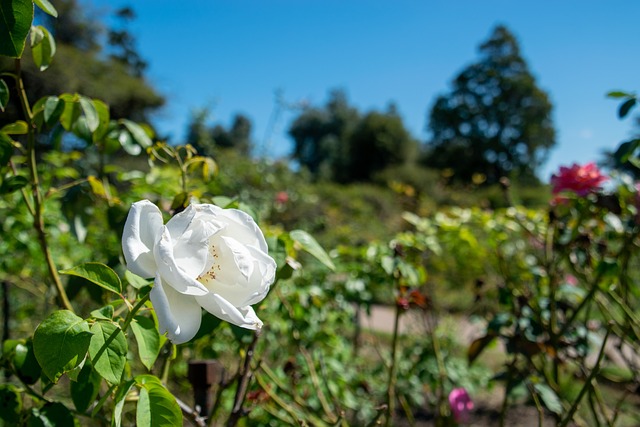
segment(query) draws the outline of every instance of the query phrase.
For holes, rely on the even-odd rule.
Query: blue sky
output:
[[[274,91],[281,90],[286,101],[293,104],[303,101],[322,106],[330,89],[345,88],[351,103],[363,111],[384,109],[391,100],[396,103],[408,129],[421,141],[427,140],[426,115],[436,96],[447,91],[455,75],[478,58],[477,46],[487,38],[496,24],[505,24],[518,38],[522,52],[541,88],[548,92],[554,106],[553,118],[558,133],[556,146],[541,173],[545,179],[562,164],[599,160],[602,149],[613,149],[632,134],[633,120],[619,121],[616,115],[617,102],[604,96],[613,89],[633,91],[638,88],[640,26],[636,23],[640,12],[640,1],[553,0],[522,1],[510,0],[385,0],[193,0],[189,1],[141,0],[132,1],[84,0],[102,12],[131,3],[138,16],[130,29],[137,39],[139,51],[149,63],[148,78],[167,98],[168,106],[155,117],[154,125],[178,143],[184,135],[191,110],[207,106],[212,107],[212,121],[227,125],[236,111],[252,118],[256,145],[274,156],[288,155],[292,144],[285,131],[296,113],[284,111],[270,132],[269,122],[274,110]]]

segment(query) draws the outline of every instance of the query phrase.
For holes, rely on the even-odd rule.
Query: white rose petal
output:
[[[217,317],[228,322],[247,329],[259,329],[263,326],[263,322],[258,318],[254,310],[251,306],[241,307],[236,307],[217,294],[211,293],[207,295],[195,297],[199,304],[206,310]]]
[[[161,277],[158,275],[150,292],[150,298],[158,319],[160,333],[167,333],[168,338],[175,344],[179,344],[184,343],[192,339],[197,333],[201,323],[201,308],[193,296],[181,294],[169,286],[163,286]]]
[[[155,276],[156,267],[153,253],[153,249],[158,235],[161,231],[163,226],[163,220],[159,209],[153,204],[147,200],[143,200],[132,205],[124,227],[122,242],[124,255],[128,269],[133,273],[145,278],[150,278]]]
[[[157,277],[150,296],[158,317],[162,332],[166,332],[174,343],[186,342],[196,334],[200,325],[201,307],[223,320],[245,328],[257,329],[263,326],[251,305],[263,301],[275,279],[276,263],[268,254],[268,248],[263,234],[253,219],[242,211],[222,208],[208,204],[193,204],[172,218],[164,226],[159,208],[145,200],[133,204],[123,232],[123,249],[128,270],[145,277]]]

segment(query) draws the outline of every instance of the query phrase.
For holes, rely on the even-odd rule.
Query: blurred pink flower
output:
[[[577,286],[578,282],[578,279],[574,276],[570,274],[566,275],[565,278],[564,277],[566,284],[570,285],[571,286]]]
[[[455,388],[450,393],[448,397],[449,402],[452,415],[454,419],[457,423],[465,423],[469,422],[470,414],[474,407],[473,401],[471,399],[465,388]]]
[[[575,163],[570,167],[566,167],[562,166],[557,174],[551,176],[552,191],[554,195],[564,191],[570,191],[575,193],[580,196],[584,196],[593,191],[600,189],[602,183],[609,179],[602,174],[595,163],[591,162],[581,166]]]
[[[287,192],[285,191],[281,191],[277,193],[275,197],[275,202],[279,204],[284,204],[288,202],[289,200],[289,196]]]

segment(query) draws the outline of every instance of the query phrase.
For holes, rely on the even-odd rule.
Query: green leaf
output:
[[[140,388],[140,392],[136,416],[136,425],[139,427],[170,427],[182,424],[182,413],[173,395],[163,386],[158,378],[150,375],[140,375],[135,378],[136,383]]]
[[[106,306],[99,308],[101,309],[94,310],[90,313],[93,318],[104,320],[111,320],[113,319],[114,311],[114,307],[111,305],[106,305]]]
[[[131,135],[128,131],[124,130],[120,130],[117,136],[118,141],[122,147],[129,155],[136,156],[140,154],[142,150],[141,146],[135,143]]]
[[[130,285],[136,289],[140,289],[145,286],[149,285],[149,281],[143,278],[132,273],[128,270],[126,270],[124,276],[125,279],[129,284]]]
[[[89,347],[89,354],[95,369],[105,380],[112,384],[116,384],[120,382],[126,364],[127,344],[125,336],[120,327],[110,322],[96,321],[91,329],[92,335]]]
[[[100,118],[97,110],[92,100],[84,96],[80,96],[79,101],[83,112],[86,119],[87,126],[92,133],[99,127],[100,123]]]
[[[59,97],[64,103],[64,108],[60,117],[60,122],[66,131],[71,131],[74,124],[78,118],[81,114],[81,108],[78,95],[64,94]]]
[[[611,91],[607,93],[606,96],[612,98],[624,98],[632,96],[632,94],[622,91]]]
[[[14,151],[14,148],[10,141],[11,141],[11,138],[1,132],[0,133],[0,168],[8,164]]]
[[[109,267],[101,263],[93,262],[88,262],[72,268],[60,271],[61,274],[71,275],[81,277],[107,290],[120,295],[122,294],[122,284],[116,272]]]
[[[111,425],[114,427],[120,427],[121,425],[122,412],[126,397],[131,389],[134,385],[135,381],[131,380],[121,384],[118,388],[117,392],[114,398],[114,407]]]
[[[4,112],[6,107],[8,104],[10,96],[10,92],[8,87],[5,81],[1,79],[0,80],[0,111]]]
[[[22,176],[11,176],[3,180],[0,186],[0,195],[9,194],[22,188],[28,185],[28,179]]]
[[[55,383],[61,375],[77,367],[85,358],[91,339],[91,334],[87,322],[70,311],[66,310],[60,310],[54,312],[38,326],[34,334],[33,345],[36,358],[48,378]]]
[[[0,132],[10,135],[22,135],[28,133],[28,125],[25,121],[19,120],[15,122],[8,124],[4,126],[0,130]]]
[[[98,118],[98,126],[94,133],[94,142],[102,140],[108,131],[110,123],[110,111],[108,105],[100,100],[92,100],[93,104],[95,108]]]
[[[78,411],[84,413],[95,400],[99,392],[101,381],[101,377],[93,368],[89,360],[86,360],[84,365],[77,378],[77,381],[70,382],[70,387],[71,397],[75,407]]]
[[[65,102],[59,98],[51,96],[46,99],[43,112],[45,124],[50,127],[54,126],[57,121],[59,120],[65,109]]]
[[[32,408],[27,425],[29,427],[51,427],[74,426],[74,418],[70,411],[62,403],[56,402],[50,403],[41,408]]]
[[[58,16],[57,10],[55,8],[48,0],[34,0],[34,3],[42,10],[46,13],[52,16],[57,18]]]
[[[31,0],[4,0],[0,2],[0,55],[18,58],[22,55],[25,45],[26,39],[30,29],[34,14],[33,4]]]
[[[23,343],[18,343],[15,347],[12,362],[18,376],[22,381],[28,385],[32,385],[36,383],[41,376],[42,370],[35,356],[32,340],[29,340]]]
[[[635,105],[636,103],[636,99],[634,98],[630,98],[621,104],[619,108],[618,114],[619,118],[624,118]]]
[[[32,29],[32,51],[32,55],[35,65],[42,71],[46,70],[51,63],[56,51],[56,46],[54,38],[47,29],[41,26],[37,26]]]
[[[335,266],[327,253],[317,242],[312,236],[305,231],[301,230],[294,230],[289,233],[292,240],[300,245],[301,248],[313,256],[331,270],[335,270]]]
[[[22,409],[22,400],[20,394],[14,385],[10,384],[2,384],[0,387],[0,419],[9,425],[19,425],[20,417]]]
[[[138,350],[140,358],[144,366],[150,371],[155,362],[164,343],[155,324],[151,318],[140,316],[135,316],[133,321],[130,325],[138,345]]]
[[[552,412],[560,415],[563,414],[563,408],[560,400],[557,394],[548,385],[540,383],[532,385],[541,398],[546,408]]]
[[[151,139],[140,125],[130,120],[124,119],[119,120],[127,129],[129,131],[135,142],[137,142],[141,147],[146,148],[150,147],[153,144]]]

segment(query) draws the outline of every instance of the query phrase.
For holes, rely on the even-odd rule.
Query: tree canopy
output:
[[[385,112],[372,111],[363,115],[355,108],[349,105],[346,95],[343,91],[335,90],[330,93],[328,101],[324,107],[308,107],[292,123],[289,132],[295,143],[292,157],[311,172],[316,178],[327,179],[342,183],[371,180],[374,174],[392,165],[403,163],[414,153],[417,144],[410,135],[393,105]]]
[[[62,93],[82,93],[87,96],[103,99],[109,106],[112,118],[128,118],[138,121],[149,122],[149,114],[164,104],[164,99],[143,76],[144,62],[135,49],[135,41],[125,28],[125,23],[121,23],[117,29],[108,29],[89,14],[84,4],[80,4],[75,0],[60,0],[55,4],[61,18],[55,19],[43,13],[41,19],[52,30],[56,43],[56,54],[50,66],[44,73],[40,72],[27,52],[21,60],[21,68],[29,100],[34,102],[44,96],[54,95]],[[1,120],[3,124],[18,119],[20,109],[18,105],[10,104]],[[0,63],[0,71],[10,71],[14,69],[14,61],[3,57]],[[112,39],[110,44],[101,44],[100,34],[105,32],[109,35],[119,35],[119,40]],[[130,13],[120,10],[115,13],[124,21],[129,21],[134,18]]]
[[[521,55],[517,40],[505,26],[497,26],[487,41],[479,46],[480,60],[464,69],[453,81],[451,92],[437,98],[429,114],[428,127],[433,137],[427,142],[424,162],[426,166],[451,170],[454,179],[465,182],[478,177],[488,183],[494,183],[504,176],[528,180],[537,181],[536,173],[547,158],[549,151],[555,144],[555,130],[551,119],[552,105],[547,94],[539,88],[526,62]]]
[[[188,126],[186,142],[195,147],[199,153],[208,156],[214,156],[216,149],[220,148],[225,149],[234,149],[244,155],[250,155],[253,145],[251,140],[252,122],[248,117],[242,114],[238,114],[234,115],[231,126],[227,129],[222,124],[216,124],[211,126],[207,123],[210,113],[208,109],[204,108],[194,112]]]

